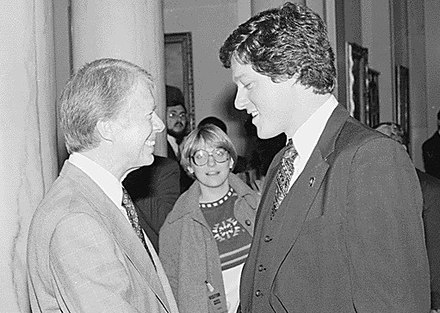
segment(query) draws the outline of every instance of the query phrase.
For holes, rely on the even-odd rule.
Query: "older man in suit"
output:
[[[233,79],[237,86],[235,107],[249,112],[260,138],[270,138],[284,132],[287,136],[289,144],[276,155],[268,171],[257,217],[251,249],[242,274],[240,295],[242,312],[262,313],[279,312],[341,312],[348,313],[393,312],[400,313],[429,312],[429,271],[422,224],[422,194],[414,167],[402,146],[393,140],[374,131],[352,118],[332,94],[336,81],[334,58],[324,23],[318,15],[305,6],[288,2],[279,8],[267,10],[251,18],[236,29],[225,42],[220,50],[220,58],[224,66],[232,69]]]
[[[35,212],[29,233],[27,258],[28,266],[28,283],[32,312],[39,312],[177,312],[177,307],[164,271],[151,243],[140,228],[132,202],[120,183],[128,171],[152,163],[156,132],[164,130],[164,125],[155,112],[155,103],[152,91],[154,86],[150,75],[143,69],[126,61],[111,59],[102,59],[87,64],[74,75],[65,87],[61,99],[60,115],[66,143],[70,156],[64,165],[59,176]]]

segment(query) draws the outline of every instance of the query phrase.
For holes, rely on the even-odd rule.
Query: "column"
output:
[[[1,183],[0,192],[0,245],[1,249],[0,268],[0,312],[30,312],[26,280],[26,249],[28,230],[33,213],[37,206],[57,175],[55,92],[52,1],[39,0],[17,0],[15,1],[1,1],[0,6],[0,34],[1,38],[0,57],[0,179]]]
[[[146,69],[154,78],[157,86],[155,94],[158,115],[165,121],[165,108],[164,42],[162,0],[71,0],[71,20],[72,52],[73,66],[75,70],[88,62],[101,58],[108,57],[122,59],[132,62]],[[159,155],[166,155],[166,135],[165,131],[157,136],[155,151]]]

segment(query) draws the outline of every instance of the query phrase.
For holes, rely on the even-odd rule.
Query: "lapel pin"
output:
[[[309,181],[309,186],[312,187],[313,186],[315,181],[315,177],[311,177]]]

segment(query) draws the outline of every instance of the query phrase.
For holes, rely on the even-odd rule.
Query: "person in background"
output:
[[[431,313],[440,313],[440,231],[440,179],[426,173],[416,168],[417,174],[421,185],[423,197],[423,209],[422,214],[425,233],[425,238],[430,268],[431,302]],[[386,135],[400,143],[407,149],[407,136],[398,124],[391,122],[384,122],[377,125],[374,129]]]
[[[166,217],[172,209],[176,201],[180,195],[180,167],[176,160],[155,155],[153,164],[141,167],[129,173],[122,183],[130,195],[137,209],[139,222],[155,248],[157,252],[159,248],[159,231],[164,222]]]
[[[180,145],[187,134],[188,120],[183,93],[179,88],[170,85],[166,85],[166,89],[167,125],[167,147],[168,157],[177,161],[180,162]],[[192,178],[188,176],[185,170],[181,167],[180,172],[180,193],[186,191],[193,182]]]
[[[259,13],[236,28],[220,48],[220,59],[225,68],[232,68],[232,78],[237,86],[235,107],[250,114],[259,138],[270,138],[284,132],[287,137],[287,144],[274,158],[268,170],[261,202],[258,210],[251,249],[243,271],[240,286],[241,311],[246,313],[295,312],[307,313],[324,312],[364,313],[369,312],[429,312],[429,269],[421,214],[423,202],[420,186],[414,167],[407,153],[400,144],[368,127],[351,117],[344,104],[340,104],[332,94],[336,84],[334,56],[323,20],[305,5],[287,2],[282,6]]]
[[[248,183],[254,190],[261,194],[263,190],[264,183],[268,168],[274,157],[286,144],[286,135],[282,133],[274,137],[265,139],[258,138],[256,129],[252,122],[252,118],[250,115],[245,124],[245,128],[247,134],[247,138],[250,138],[251,142],[249,146],[252,150],[249,162],[249,168],[248,175],[249,173]]]
[[[259,201],[259,196],[237,177],[231,173],[237,157],[236,151],[229,137],[218,127],[212,124],[207,124],[198,127],[190,133],[183,143],[181,164],[197,179],[187,191],[180,196],[160,231],[160,257],[176,298],[180,313],[205,312],[209,313],[224,312],[235,313],[239,304],[239,283],[241,271],[247,256],[252,238],[256,211]]]
[[[184,98],[183,94],[179,88],[170,85],[166,85],[166,96],[167,118],[167,130],[168,152],[168,157],[179,160],[180,156],[179,146],[187,133],[187,115]]]
[[[112,59],[102,59],[86,64],[70,79],[62,93],[59,112],[66,145],[70,157],[64,164],[60,174],[36,210],[30,226],[27,249],[28,285],[32,312],[153,312],[157,313],[178,312],[170,286],[154,248],[137,223],[137,216],[132,203],[121,183],[127,172],[152,163],[156,133],[164,130],[164,125],[155,112],[156,105],[153,95],[154,84],[150,75],[143,69],[127,61]]]
[[[422,148],[425,172],[440,179],[440,110],[437,114],[437,124],[438,128],[436,132],[428,139],[423,143]]]
[[[211,124],[215,125],[221,129],[224,133],[228,134],[227,127],[225,123],[221,120],[218,118],[214,116],[208,116],[203,119],[199,122],[198,126],[206,125],[207,124]],[[244,173],[247,169],[247,162],[245,157],[238,155],[237,154],[237,158],[236,163],[232,172],[235,174]]]

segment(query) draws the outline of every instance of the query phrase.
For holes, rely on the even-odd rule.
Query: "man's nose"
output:
[[[240,89],[242,88],[238,88],[237,91],[234,103],[235,108],[239,110],[241,110],[245,109],[246,105],[249,101],[247,97],[245,96],[245,92]]]

